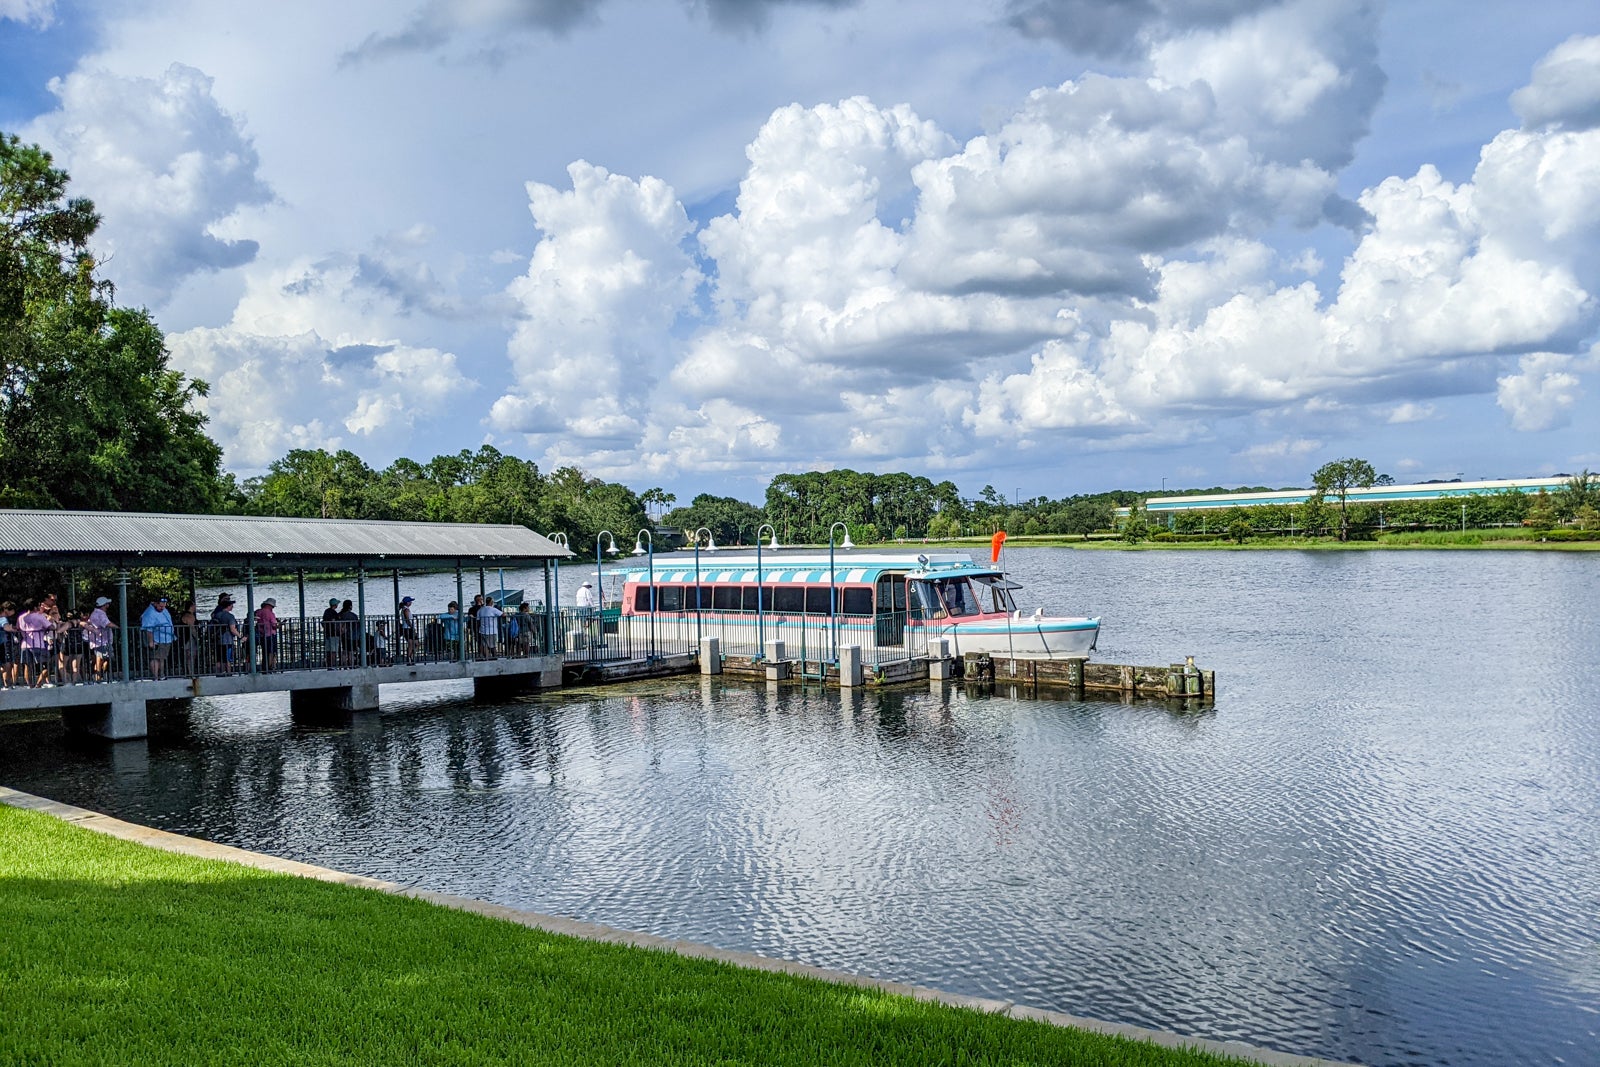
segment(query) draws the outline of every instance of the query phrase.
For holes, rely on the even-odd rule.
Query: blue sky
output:
[[[1398,478],[1526,476],[1600,466],[1600,418],[1595,417],[1600,230],[1600,20],[1589,3],[1370,3],[1363,0],[990,0],[978,3],[896,0],[418,0],[317,5],[145,0],[134,5],[0,0],[0,127],[48,146],[105,215],[100,250],[122,299],[149,306],[167,331],[175,365],[212,383],[207,412],[231,468],[250,475],[292,447],[350,447],[374,464],[482,445],[645,487],[759,498],[773,473],[827,467],[907,471],[1053,496],[1116,487],[1302,483],[1324,460],[1356,454]]]

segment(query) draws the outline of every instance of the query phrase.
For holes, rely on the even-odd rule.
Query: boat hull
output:
[[[948,640],[952,655],[983,654],[1016,659],[1084,659],[1094,650],[1099,630],[1099,619],[1024,616],[953,623],[928,627],[929,637]]]

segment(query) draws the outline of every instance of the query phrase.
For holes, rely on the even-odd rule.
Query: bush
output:
[[[1551,542],[1587,542],[1600,541],[1600,530],[1557,529],[1544,532],[1540,535],[1540,540]]]

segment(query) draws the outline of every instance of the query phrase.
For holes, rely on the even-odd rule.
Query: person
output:
[[[398,637],[405,662],[410,665],[416,661],[417,626],[412,607],[415,599],[409,595],[401,598],[398,616]]]
[[[140,626],[143,643],[147,653],[151,677],[159,682],[164,677],[167,657],[175,636],[171,617],[168,610],[168,598],[163,595],[153,599],[141,615]]]
[[[85,661],[88,650],[83,621],[76,611],[67,611],[59,628],[58,643],[60,663],[59,685],[77,685],[83,683]]]
[[[263,673],[271,673],[276,670],[277,662],[279,623],[275,614],[276,600],[269,596],[255,612],[256,631],[261,645],[261,669]]]
[[[224,593],[219,596],[217,606],[211,614],[211,625],[216,641],[218,659],[216,673],[220,675],[231,674],[235,670],[236,653],[240,632],[238,621],[231,611],[234,601],[230,594]]]
[[[516,651],[517,655],[525,657],[529,654],[533,638],[536,621],[529,604],[525,601],[520,604],[517,612],[513,619],[515,627]]]
[[[330,598],[322,617],[323,630],[327,669],[333,669],[340,664],[340,651],[341,647],[338,609],[340,602],[337,598]]]
[[[198,627],[198,614],[195,602],[191,600],[186,602],[175,629],[175,649],[179,664],[186,676],[193,677],[197,674]]]
[[[375,666],[387,666],[389,662],[389,636],[387,620],[378,620],[375,625],[375,630],[369,639],[369,664]]]
[[[360,618],[354,610],[354,601],[345,599],[336,617],[339,628],[340,645],[343,665],[347,667],[354,666],[359,662],[358,641],[364,641],[364,635],[360,634]]]
[[[95,599],[95,605],[87,620],[86,635],[91,655],[90,667],[92,680],[109,681],[112,658],[111,647],[115,624],[110,621],[105,609],[111,602],[109,597],[101,596]]]
[[[498,658],[498,644],[500,620],[503,613],[492,601],[487,601],[475,605],[476,628],[478,636],[478,644],[477,659],[491,659]],[[480,595],[479,600],[484,600]]]
[[[55,630],[55,624],[41,606],[30,599],[24,602],[23,611],[16,625],[21,634],[22,665],[24,682],[32,689],[50,685],[49,679],[50,657],[49,635]]]
[[[463,621],[458,602],[450,601],[446,612],[439,619],[443,639],[451,660],[457,660],[461,658],[462,625]]]
[[[584,580],[577,593],[575,599],[575,604],[582,612],[591,613],[598,606],[596,594],[592,583]]]
[[[14,646],[19,632],[12,621],[16,618],[14,604],[8,600],[0,604],[0,687],[10,688],[15,685],[18,656]]]

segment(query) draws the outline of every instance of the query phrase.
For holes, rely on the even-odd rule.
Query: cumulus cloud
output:
[[[1284,466],[1286,462],[1301,463],[1317,453],[1323,446],[1322,442],[1314,439],[1287,437],[1250,446],[1235,453],[1235,457],[1258,469],[1277,468]]]
[[[1600,36],[1574,36],[1555,48],[1536,64],[1530,84],[1512,94],[1511,102],[1525,126],[1559,125],[1572,130],[1585,130],[1600,125]]]
[[[1574,361],[1573,356],[1554,353],[1535,353],[1520,358],[1517,372],[1497,378],[1497,404],[1509,415],[1513,428],[1522,431],[1544,431],[1564,426],[1569,422],[1571,412],[1583,394],[1578,376],[1572,372]]]
[[[635,445],[643,431],[653,384],[670,369],[671,333],[679,317],[689,312],[702,275],[683,243],[692,226],[670,186],[656,178],[629,179],[579,160],[568,168],[572,188],[565,191],[536,182],[527,186],[534,223],[545,234],[534,250],[527,272],[507,289],[521,316],[508,348],[517,383],[490,408],[490,423],[497,431],[533,435],[563,432],[600,449]]]
[[[123,301],[160,307],[187,276],[250,263],[259,250],[256,241],[223,235],[232,219],[242,208],[269,203],[273,193],[258,176],[259,158],[239,119],[225,111],[212,94],[213,79],[194,68],[175,63],[158,78],[125,77],[83,68],[49,83],[60,104],[58,109],[35,120],[26,133],[51,149],[73,179],[73,190],[92,199],[104,220],[95,242]]]
[[[337,256],[253,278],[227,326],[201,327],[167,335],[174,367],[210,383],[210,395],[199,402],[232,467],[257,470],[294,448],[340,448],[356,443],[396,446],[424,419],[446,413],[477,385],[460,372],[454,353],[406,343],[385,330],[401,313],[392,297],[363,283],[359,256]]]

